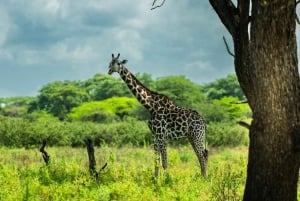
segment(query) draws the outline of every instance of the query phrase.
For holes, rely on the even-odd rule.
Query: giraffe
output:
[[[204,120],[196,111],[179,107],[174,104],[167,96],[151,90],[142,84],[125,66],[127,60],[119,61],[120,53],[115,58],[113,53],[112,56],[112,60],[109,65],[109,69],[108,74],[110,75],[117,72],[137,99],[149,112],[151,117],[148,122],[148,126],[153,135],[154,141],[155,165],[154,173],[155,177],[158,177],[160,160],[162,164],[163,169],[167,170],[167,141],[180,138],[187,137],[197,156],[201,169],[201,175],[206,178],[206,165],[208,156],[208,152],[205,146],[205,129],[206,125]]]

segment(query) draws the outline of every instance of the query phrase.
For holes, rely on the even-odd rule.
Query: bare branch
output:
[[[235,57],[235,56],[231,51],[229,47],[225,37],[223,35],[223,40],[225,44],[227,52],[233,57]]]
[[[241,126],[246,128],[249,129],[250,129],[250,124],[247,123],[243,121],[238,121],[237,123]]]
[[[300,21],[298,16],[299,15],[295,14],[296,21],[298,25],[300,25]]]
[[[232,104],[244,104],[248,103],[248,100],[244,100],[246,101],[233,102],[233,101],[229,103]]]
[[[100,170],[101,171],[105,169],[107,165],[107,161],[102,167]]]
[[[296,10],[297,5],[300,3],[300,0],[298,0],[297,2],[296,0],[295,7],[295,18],[298,25],[300,25],[300,21],[298,16]]]
[[[162,2],[158,5],[155,6],[155,5],[157,1],[158,0],[154,0],[152,4],[152,6],[151,10],[153,10],[159,7],[162,7],[164,4],[166,0],[162,0]]]
[[[235,37],[237,29],[236,31],[236,29],[239,23],[239,12],[238,10],[232,2],[231,0],[209,0],[209,1],[213,8],[215,10],[219,17],[222,22],[232,36],[233,37]]]

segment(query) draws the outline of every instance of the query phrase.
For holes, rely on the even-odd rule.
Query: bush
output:
[[[114,97],[112,98],[107,99],[100,101],[94,101],[85,103],[79,106],[72,109],[71,113],[68,114],[69,119],[73,120],[88,121],[99,122],[104,123],[108,123],[121,119],[125,116],[131,114],[137,106],[138,104],[137,100],[133,98],[123,97]]]
[[[43,140],[47,140],[47,145],[66,146],[85,146],[85,140],[88,136],[96,141],[96,145],[105,144],[120,146],[130,144],[138,146],[151,143],[152,136],[148,127],[144,121],[139,121],[134,118],[127,118],[123,121],[107,124],[102,124],[90,122],[63,122],[53,118],[46,119],[42,118],[34,120],[29,120],[21,118],[1,117],[0,115],[0,145],[14,147],[23,147],[40,146]]]
[[[144,121],[137,121],[136,119],[132,118],[128,118],[124,121],[110,124],[101,125],[97,131],[97,132],[94,137],[95,141],[99,143],[113,144],[114,145],[121,146],[130,144],[138,146],[141,146],[145,144],[150,144],[152,141],[152,135],[147,125]]]
[[[248,134],[248,130],[244,128],[243,128],[236,124],[231,122],[219,122],[217,123],[212,123],[208,124],[207,129],[207,141],[209,145],[214,147],[219,146],[231,146],[231,147],[243,145],[247,145],[249,141]]]
[[[127,145],[142,146],[146,144],[152,144],[152,135],[145,121],[141,121],[131,117],[125,117],[122,121],[118,121],[110,123],[83,122],[77,121],[72,122],[60,121],[56,118],[44,116],[43,118],[38,118],[34,117],[26,119],[24,118],[16,118],[0,116],[0,145],[14,147],[25,147],[40,146],[43,140],[47,140],[47,145],[66,146],[72,146],[76,147],[81,146],[85,146],[85,139],[88,137],[94,139],[96,145],[105,144],[119,146]],[[210,122],[207,126],[207,141],[209,145],[214,147],[219,146],[239,146],[248,144],[248,130],[232,122],[228,121],[226,122]],[[189,141],[184,137],[183,140],[175,141],[170,141],[170,144],[185,144]]]
[[[231,165],[228,163],[223,165],[225,166],[223,167],[217,167],[214,169],[212,171],[214,175],[215,179],[212,187],[211,200],[214,201],[237,201],[242,200],[242,194],[243,190],[242,186],[244,185],[245,179],[245,175],[244,171],[240,168],[235,168],[236,165]]]

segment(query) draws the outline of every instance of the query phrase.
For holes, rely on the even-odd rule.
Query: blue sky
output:
[[[91,77],[97,73],[107,73],[107,68],[111,58],[111,53],[121,53],[121,59],[128,59],[127,67],[134,73],[149,73],[155,78],[170,75],[183,75],[197,83],[205,83],[227,75],[234,72],[233,67],[233,58],[227,53],[222,38],[223,34],[230,43],[230,37],[210,5],[208,1],[182,0],[167,0],[164,6],[155,10],[150,10],[153,0],[83,0],[0,0],[0,97],[19,96],[35,96],[43,85],[56,80],[84,80]]]

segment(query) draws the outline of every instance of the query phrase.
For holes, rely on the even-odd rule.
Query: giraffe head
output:
[[[118,72],[119,73],[122,66],[126,63],[127,63],[127,60],[123,60],[121,61],[119,60],[120,54],[118,53],[117,57],[114,57],[114,54],[112,54],[112,60],[109,65],[109,69],[108,74],[110,75],[115,72]]]

